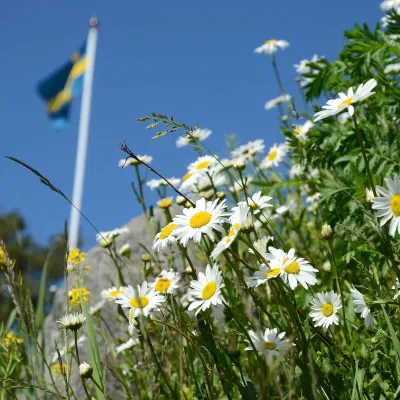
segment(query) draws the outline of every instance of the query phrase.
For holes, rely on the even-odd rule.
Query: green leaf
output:
[[[389,329],[390,335],[392,339],[394,350],[395,350],[397,354],[398,360],[397,362],[400,362],[400,342],[393,327],[387,314],[385,310],[383,305],[381,305],[382,310],[384,314],[385,319]]]
[[[99,349],[94,329],[94,326],[90,314],[88,310],[88,305],[81,299],[81,306],[83,314],[86,318],[86,322],[88,338],[89,349],[90,363],[93,369],[93,377],[96,382],[100,384],[101,387],[104,387],[100,357]],[[96,387],[97,398],[100,400],[104,400],[104,396],[100,389]]]

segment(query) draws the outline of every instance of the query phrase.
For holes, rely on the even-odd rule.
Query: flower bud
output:
[[[80,376],[87,379],[91,377],[93,372],[93,368],[87,363],[86,362],[82,362],[79,366],[79,372]]]
[[[191,208],[194,206],[188,201],[186,201],[184,205],[185,208]]]
[[[233,167],[236,171],[242,171],[246,168],[246,164],[245,163],[242,159],[239,159],[234,162]]]
[[[120,247],[119,252],[120,255],[125,257],[129,258],[131,254],[131,247],[129,243],[127,243]]]
[[[144,254],[141,256],[141,260],[144,262],[149,262],[151,259],[150,255],[146,254]]]
[[[286,122],[288,120],[288,116],[287,115],[283,115],[281,118],[282,123],[283,122]]]
[[[99,245],[103,248],[107,248],[111,247],[114,242],[114,239],[109,237],[105,238],[100,238],[99,243]]]
[[[200,196],[205,198],[207,200],[211,200],[214,195],[214,191],[212,190],[207,190],[209,191],[202,192],[199,194]]]
[[[190,266],[186,268],[186,272],[188,273],[192,273],[193,271],[193,270]]]
[[[226,197],[226,193],[222,191],[218,191],[216,194],[217,198],[220,199],[224,199]]]
[[[171,197],[167,197],[157,202],[158,207],[164,209],[165,209],[169,208],[172,204],[173,198]]]
[[[366,188],[366,201],[369,203],[371,203],[373,198],[375,197],[375,196],[372,190],[368,188]]]
[[[176,199],[176,203],[178,206],[182,206],[186,203],[186,199],[182,196],[177,196]]]
[[[322,238],[326,239],[330,238],[333,232],[333,231],[330,225],[328,224],[324,224],[322,228],[321,233]]]

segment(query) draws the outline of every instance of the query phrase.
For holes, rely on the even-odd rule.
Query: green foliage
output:
[[[188,247],[182,242],[158,251],[143,243],[139,245],[149,255],[140,262],[119,255],[114,240],[103,249],[116,266],[115,287],[127,281],[137,290],[135,271],[139,282],[153,282],[165,266],[179,272],[179,289],[172,294],[162,292],[164,302],[159,311],[137,316],[146,306],[136,292],[120,288],[129,299],[132,314],[119,305],[107,303],[113,309],[117,323],[110,329],[102,319],[102,309],[92,312],[82,298],[76,306],[85,315],[93,380],[87,383],[91,395],[96,392],[97,398],[107,398],[107,374],[112,373],[128,398],[159,399],[179,398],[188,399],[394,399],[400,396],[399,299],[395,296],[400,270],[400,235],[391,236],[371,206],[377,185],[386,186],[385,179],[400,173],[398,154],[400,147],[400,108],[399,75],[387,67],[400,61],[400,17],[390,13],[389,27],[358,25],[345,32],[345,45],[335,61],[313,60],[299,81],[304,89],[305,109],[319,110],[324,101],[374,78],[378,83],[374,95],[355,103],[355,117],[330,117],[317,122],[304,136],[297,132],[297,125],[313,117],[292,102],[278,104],[282,118],[281,132],[286,141],[279,149],[273,148],[263,160],[258,160],[257,151],[243,150],[244,166],[239,163],[224,163],[193,134],[198,127],[176,122],[173,118],[156,112],[137,120],[148,123],[147,130],[157,130],[153,140],[175,132],[187,136],[196,151],[210,153],[210,165],[217,159],[214,170],[204,166],[207,183],[197,181],[188,189],[169,187],[182,196],[186,207],[193,206],[195,198],[206,197],[212,201],[224,196],[230,209],[241,200],[250,211],[244,221],[218,223],[228,232],[214,231],[214,241],[203,233],[200,241],[193,240]],[[40,387],[58,388],[51,373],[47,379],[39,376],[33,368],[20,366],[22,360],[29,360],[29,366],[40,358],[43,369],[48,367],[46,356],[41,354],[36,327],[43,327],[43,276],[35,323],[30,316],[30,297],[7,259],[3,272],[29,344],[35,351],[27,352],[25,345],[3,348],[0,368],[6,379],[13,380],[38,382]],[[206,263],[213,264],[213,251],[218,244],[231,243],[217,258],[223,284],[220,288],[224,309],[219,316],[214,304],[194,314],[194,291],[187,297],[188,288],[202,287],[201,297],[205,300],[203,277],[199,273]],[[152,235],[172,221],[171,208],[164,208],[164,219],[145,201],[142,168],[138,162],[134,167],[137,180],[131,187],[142,208]],[[290,277],[300,276],[297,268],[304,259],[317,269],[317,281],[294,288]],[[310,310],[318,297],[321,301],[321,312],[327,318],[337,314],[338,322],[325,329],[316,323]],[[55,343],[59,363],[66,361],[69,368],[77,368],[78,348],[73,346],[62,355]],[[281,267],[272,269],[274,249],[260,249],[258,239],[273,235],[267,245],[283,251]],[[277,329],[288,342],[277,348],[274,339],[258,336],[266,328]],[[47,178],[29,165],[9,157],[39,177],[42,183],[68,200]],[[272,198],[273,209],[255,204],[250,197],[256,191]],[[274,169],[267,162],[276,159],[278,150],[286,153],[288,148],[290,155],[280,161],[290,170]],[[340,295],[340,308],[335,309],[321,293],[332,291]],[[126,331],[128,323],[134,340],[126,343],[114,337],[114,331]],[[77,266],[72,278],[77,287],[84,287],[86,276]],[[361,292],[363,315],[354,303],[354,287]],[[279,87],[283,91],[276,58],[273,54],[272,63]],[[111,351],[107,360],[100,352],[100,337]],[[73,395],[68,385],[69,373],[62,372],[66,396]],[[167,196],[167,187],[157,188],[160,198]],[[10,325],[0,331],[3,342]],[[231,152],[235,149],[231,135],[228,141]],[[128,146],[122,145],[128,155],[135,158]],[[394,214],[398,213],[395,202],[389,206]],[[163,179],[162,173],[144,165]],[[295,249],[297,258],[292,258],[290,249]],[[73,308],[67,299],[67,312]],[[115,350],[121,343],[126,349]],[[216,183],[222,174],[226,179]]]

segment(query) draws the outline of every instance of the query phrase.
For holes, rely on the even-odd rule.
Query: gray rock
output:
[[[156,209],[154,218],[150,223],[144,215],[132,219],[125,227],[129,229],[129,233],[122,234],[116,240],[116,247],[117,251],[124,243],[129,243],[132,250],[131,256],[135,263],[130,262],[127,258],[121,257],[125,264],[118,260],[121,271],[126,284],[135,284],[134,280],[142,282],[143,274],[138,265],[143,266],[140,256],[146,252],[142,246],[150,250],[156,233],[167,223],[161,209]],[[106,302],[101,309],[100,314],[96,313],[92,318],[96,328],[96,334],[99,344],[101,359],[107,361],[108,367],[112,369],[107,372],[107,381],[108,395],[114,399],[121,399],[126,398],[121,384],[113,377],[114,372],[111,367],[115,356],[115,349],[109,348],[114,345],[116,339],[124,342],[129,339],[127,324],[116,312],[117,308],[113,302]],[[101,291],[115,285],[117,271],[114,262],[109,255],[109,251],[99,246],[87,252],[87,264],[91,266],[91,271],[87,274],[84,286],[90,291],[91,306],[95,305],[102,301]],[[61,351],[64,345],[64,334],[60,330],[56,321],[66,313],[66,295],[65,288],[58,291],[55,296],[52,312],[45,319],[46,349],[49,361],[54,360],[54,343],[56,340]],[[71,383],[77,398],[82,400],[85,396],[78,372],[76,361],[72,360]],[[162,267],[167,268],[166,258],[168,254],[159,254],[152,276],[155,276]],[[87,340],[79,346],[80,360],[89,362],[88,342]],[[178,271],[182,271],[184,267],[179,254],[175,248],[174,259],[174,266]],[[75,287],[75,277],[73,273],[68,277],[68,289]],[[63,381],[61,376],[57,383],[61,392],[65,393]],[[80,335],[86,335],[86,325],[80,330]],[[73,340],[72,332],[68,332],[69,342]],[[178,207],[173,207],[173,214],[179,211]],[[108,340],[113,336],[113,341]],[[125,326],[125,330],[119,328]]]

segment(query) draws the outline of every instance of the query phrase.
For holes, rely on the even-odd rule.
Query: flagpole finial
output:
[[[99,22],[97,18],[93,17],[91,17],[89,21],[89,23],[90,27],[94,27],[94,28],[98,26]]]

